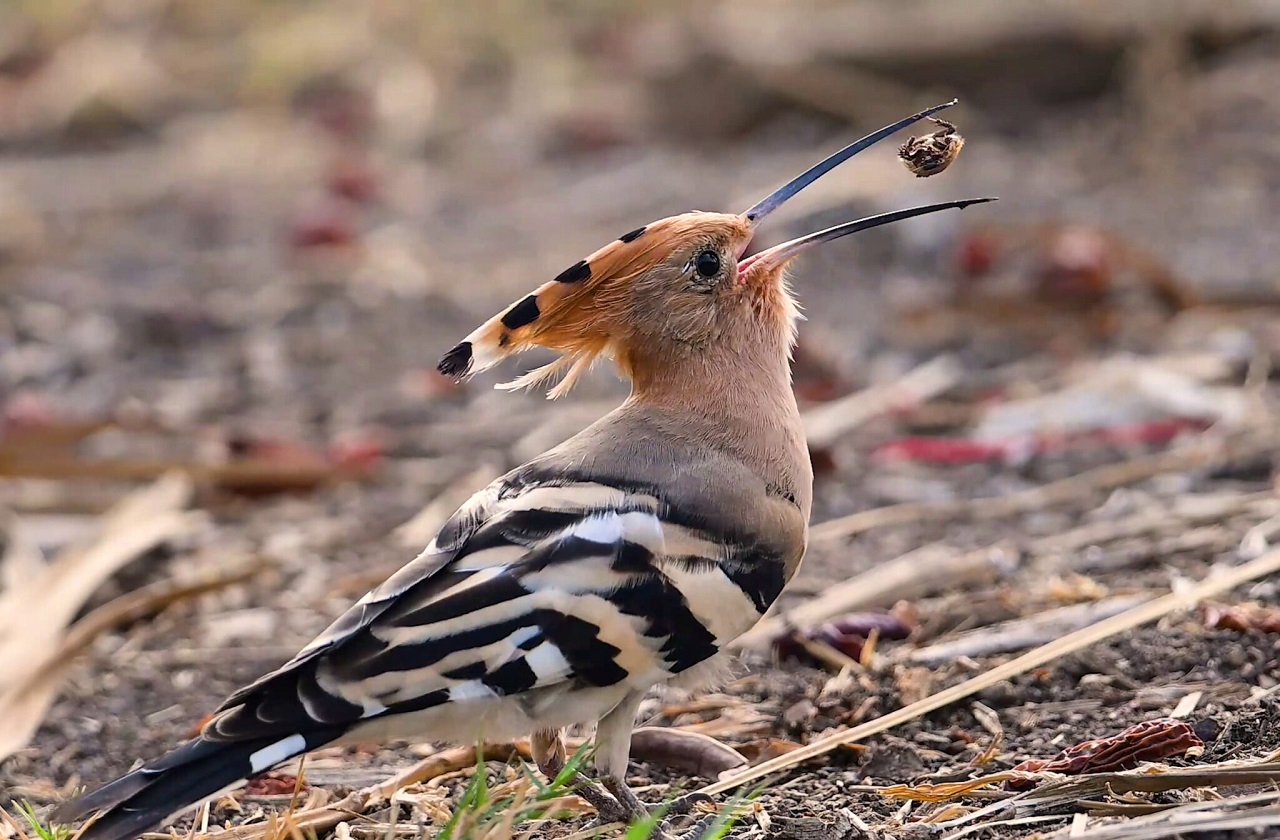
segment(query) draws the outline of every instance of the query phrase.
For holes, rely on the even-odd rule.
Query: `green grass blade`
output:
[[[47,825],[41,822],[33,806],[27,800],[21,800],[16,803],[24,818],[33,832],[42,840],[67,840],[73,833],[71,826],[63,826],[51,823]]]

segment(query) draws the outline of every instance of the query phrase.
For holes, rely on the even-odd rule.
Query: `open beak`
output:
[[[809,247],[854,233],[898,221],[947,209],[962,209],[968,206],[998,200],[993,197],[952,201],[889,212],[844,223],[779,244],[739,261],[738,267],[739,277],[744,276],[748,270],[763,266],[765,270],[781,266]]]
[[[882,225],[946,209],[962,209],[967,206],[997,200],[993,198],[977,198],[929,205],[881,214],[845,223],[780,244],[740,261],[738,268],[740,278],[751,268],[781,266],[808,247]],[[904,128],[956,104],[954,100],[926,109],[873,132],[838,151],[801,174],[747,210],[743,216],[754,230],[764,219],[805,188],[853,156]]]

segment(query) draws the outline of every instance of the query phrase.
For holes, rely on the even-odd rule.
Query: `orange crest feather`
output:
[[[442,358],[438,370],[451,377],[469,377],[488,369],[509,356],[538,346],[562,352],[562,357],[495,387],[512,390],[545,386],[560,376],[560,381],[547,392],[550,399],[566,394],[599,357],[613,355],[612,327],[625,312],[625,289],[630,281],[665,260],[678,243],[698,234],[708,214],[690,213],[663,219],[624,235],[569,268],[476,329]]]

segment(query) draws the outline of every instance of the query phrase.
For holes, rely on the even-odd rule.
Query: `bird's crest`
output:
[[[507,357],[538,346],[561,352],[561,357],[497,387],[510,390],[539,387],[559,377],[560,381],[547,392],[550,399],[566,394],[599,357],[611,357],[621,320],[627,318],[629,283],[667,259],[675,245],[709,233],[738,218],[722,214],[693,212],[661,219],[624,234],[567,269],[477,328],[443,356],[437,369],[451,377],[472,376],[499,363]]]

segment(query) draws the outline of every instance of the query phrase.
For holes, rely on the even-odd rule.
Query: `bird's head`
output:
[[[548,393],[552,398],[565,394],[598,357],[608,357],[633,381],[691,353],[695,357],[710,349],[725,350],[772,347],[785,356],[793,342],[798,310],[784,276],[788,263],[811,246],[902,219],[992,200],[984,198],[928,205],[856,220],[785,242],[748,257],[743,256],[760,223],[802,189],[854,155],[903,128],[951,105],[954,101],[921,112],[880,129],[826,158],[741,214],[690,212],[661,219],[620,236],[486,322],[446,353],[438,367],[442,374],[457,377],[474,375],[523,350],[539,346],[561,352],[559,359],[499,387],[535,387],[563,377]]]

